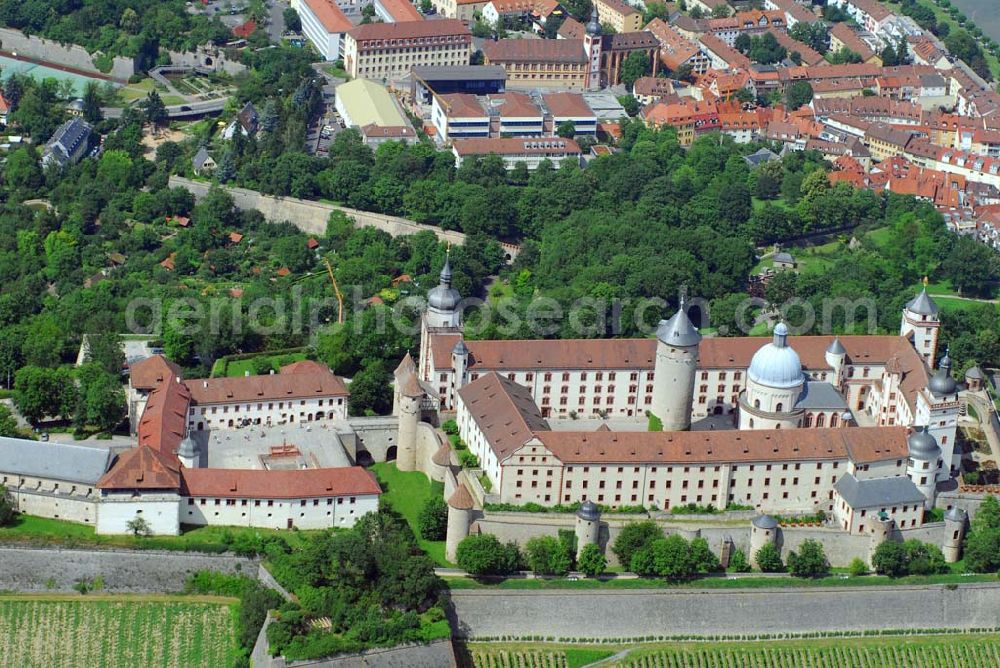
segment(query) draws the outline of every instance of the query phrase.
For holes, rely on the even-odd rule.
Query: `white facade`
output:
[[[924,505],[919,503],[875,506],[864,508],[851,508],[840,495],[835,495],[834,517],[839,527],[852,535],[868,535],[874,532],[878,524],[877,520],[880,513],[884,513],[894,520],[898,528],[915,528],[923,523]]]
[[[303,1],[299,3],[298,11],[302,26],[302,33],[309,40],[320,55],[327,61],[336,61],[342,57],[344,31],[332,31],[325,26],[323,22],[312,10],[309,3]]]
[[[378,495],[356,495],[318,498],[290,499],[266,499],[199,497],[188,497],[180,499],[180,516],[182,523],[196,525],[254,527],[272,529],[288,529],[293,527],[305,530],[352,527],[358,518],[369,512],[378,511]]]
[[[442,105],[443,101],[438,95],[434,95],[432,101],[431,118],[441,142],[447,143],[454,139],[469,138],[486,138],[490,136],[490,120],[484,109],[480,114],[472,115],[467,112],[460,114],[450,114]]]
[[[97,508],[97,534],[127,534],[132,533],[128,526],[128,522],[141,517],[147,524],[152,535],[179,535],[180,527],[178,507],[180,498],[177,493],[164,491],[134,495],[131,490],[122,493],[112,492],[104,492]]]
[[[98,495],[94,487],[25,476],[6,476],[1,477],[16,510],[29,515],[72,521],[92,525],[96,524]]]
[[[190,431],[199,431],[215,429],[230,429],[248,425],[264,425],[269,426],[319,421],[342,420],[347,418],[347,402],[344,396],[301,399],[274,401],[219,403],[190,405],[187,425]]]

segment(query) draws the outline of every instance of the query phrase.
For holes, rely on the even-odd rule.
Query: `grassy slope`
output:
[[[835,574],[825,578],[809,579],[790,577],[762,577],[749,574],[739,579],[708,578],[679,583],[655,578],[601,580],[587,579],[572,580],[566,579],[532,579],[514,578],[488,583],[469,578],[457,577],[445,578],[451,589],[597,589],[645,589],[666,588],[711,589],[749,589],[772,588],[909,585],[958,584],[978,582],[996,582],[996,574],[980,574],[966,575],[960,572],[962,567],[950,573],[930,576],[911,576],[894,579],[884,576],[847,577]]]
[[[381,499],[404,517],[410,525],[421,547],[439,564],[443,566],[451,565],[444,558],[444,541],[426,541],[420,537],[417,522],[417,518],[427,499],[434,495],[443,495],[443,483],[431,481],[422,472],[400,472],[394,463],[386,462],[373,465],[372,469],[385,491]]]
[[[293,546],[301,543],[302,536],[311,532],[289,531],[236,527],[211,526],[188,528],[179,536],[158,536],[147,538],[137,538],[125,535],[108,536],[96,534],[93,526],[62,520],[20,515],[12,526],[0,528],[0,541],[35,543],[50,543],[88,545],[100,545],[112,547],[183,550],[196,544],[222,545],[225,534],[234,536],[244,533],[281,535]]]

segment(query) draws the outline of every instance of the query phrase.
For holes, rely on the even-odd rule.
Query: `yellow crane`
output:
[[[334,291],[338,301],[338,323],[342,324],[344,321],[344,303],[343,296],[333,273],[331,264],[327,258],[322,258],[328,272]]]

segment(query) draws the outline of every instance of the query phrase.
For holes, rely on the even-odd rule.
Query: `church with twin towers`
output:
[[[655,339],[467,340],[463,334],[460,294],[452,286],[452,269],[446,261],[438,285],[430,291],[422,323],[418,361],[405,360],[400,372],[416,376],[407,386],[421,388],[423,406],[433,405],[442,420],[454,415],[461,433],[504,503],[565,504],[589,500],[607,506],[641,505],[662,509],[691,503],[721,508],[738,503],[776,512],[834,510],[838,484],[904,477],[921,493],[923,506],[932,507],[938,486],[957,476],[962,462],[956,436],[963,387],[953,379],[948,354],[938,359],[939,309],[924,288],[903,307],[898,335],[792,336],[780,321],[769,337],[702,337],[683,306],[658,326]],[[762,473],[807,469],[818,474],[784,475]]]

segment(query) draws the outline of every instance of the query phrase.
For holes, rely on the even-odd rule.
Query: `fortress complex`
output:
[[[501,503],[554,505],[590,501],[612,507],[641,505],[661,511],[692,503],[723,509],[730,505],[751,506],[763,512],[808,513],[823,510],[834,515],[843,529],[859,534],[874,530],[868,513],[892,515],[901,529],[920,525],[924,508],[933,507],[938,486],[958,474],[962,455],[955,441],[960,388],[951,375],[951,362],[946,354],[935,367],[940,322],[938,308],[924,290],[903,308],[899,336],[790,336],[784,322],[775,326],[772,337],[702,338],[682,306],[669,320],[660,321],[655,339],[477,341],[464,339],[457,291],[451,287],[451,268],[446,263],[437,286],[428,294],[418,364],[407,358],[397,371],[397,398],[402,388],[456,416],[462,438],[477,457]],[[645,431],[647,411],[661,420],[664,431]],[[400,449],[405,448],[404,422],[418,419],[421,411],[401,416]],[[598,430],[584,430],[578,419],[602,419]]]

